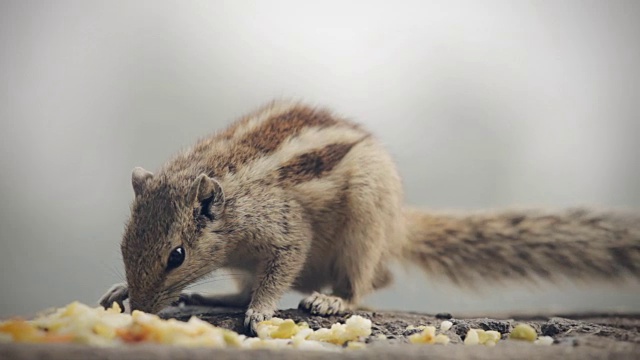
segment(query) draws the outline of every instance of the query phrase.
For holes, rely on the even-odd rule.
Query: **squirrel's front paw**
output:
[[[245,320],[244,325],[248,335],[251,336],[257,336],[257,325],[262,321],[268,320],[272,318],[274,311],[258,311],[250,308],[245,315]]]
[[[119,283],[114,285],[99,299],[99,304],[106,309],[111,308],[114,302],[118,303],[123,313],[125,309],[123,302],[129,297],[128,290],[128,286],[124,283]]]
[[[305,310],[314,315],[321,315],[325,316],[330,315],[339,315],[345,312],[346,308],[343,299],[339,297],[322,294],[315,292],[314,293],[301,301],[299,305],[299,309]]]

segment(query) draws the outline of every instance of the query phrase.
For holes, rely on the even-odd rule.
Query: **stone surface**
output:
[[[567,359],[640,358],[640,314],[584,314],[580,315],[508,317],[492,318],[472,317],[458,318],[453,314],[443,314],[431,315],[407,312],[358,311],[354,313],[373,320],[373,335],[366,341],[370,344],[366,350],[349,350],[339,353],[305,352],[305,358],[310,359],[362,358],[377,359],[396,357],[409,358],[427,357],[436,359],[445,358],[478,359],[541,358]],[[167,359],[176,357],[194,359],[266,359],[270,358],[287,359],[300,358],[300,350],[282,350],[278,351],[193,348],[174,348],[165,346],[143,345],[104,349],[77,345],[42,345],[0,344],[0,359],[82,359],[86,358],[101,359]],[[519,341],[505,340],[492,348],[481,346],[466,346],[461,343],[470,327],[497,331],[503,334],[503,340],[516,323],[527,323],[534,327],[540,336],[544,335],[554,337],[553,346],[540,346]],[[214,309],[198,307],[173,307],[162,312],[160,316],[185,320],[192,316],[197,316],[215,325],[242,332],[244,313],[241,309]],[[408,326],[431,325],[438,326],[447,317],[454,325],[446,333],[452,340],[449,346],[434,345],[414,345],[408,343],[407,337],[417,330],[407,330]],[[336,322],[344,322],[349,315],[325,317],[309,315],[297,309],[277,311],[276,316],[307,322],[311,328],[329,327]],[[380,334],[385,334],[387,341],[376,338]]]

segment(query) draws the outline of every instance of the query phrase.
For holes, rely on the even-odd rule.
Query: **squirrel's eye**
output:
[[[185,253],[183,247],[180,246],[172,250],[172,251],[169,256],[167,264],[167,271],[179,267],[183,262],[185,257]]]

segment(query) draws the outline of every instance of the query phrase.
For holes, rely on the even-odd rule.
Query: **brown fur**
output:
[[[321,110],[316,110],[299,106],[295,106],[285,112],[270,118],[263,124],[239,140],[239,142],[250,150],[251,154],[256,154],[261,153],[266,155],[278,148],[285,139],[296,136],[304,127],[317,127],[321,128],[338,124],[338,120],[332,117],[327,111]]]
[[[483,212],[460,214],[430,213],[408,208],[406,212],[410,229],[408,246],[405,250],[405,257],[418,263],[432,276],[444,276],[459,285],[472,286],[478,281],[502,282],[506,280],[556,280],[563,277],[568,277],[574,280],[596,280],[622,278],[629,275],[640,276],[640,217],[636,214],[620,211],[598,211],[591,209],[567,209],[559,211],[548,211],[516,210],[497,212]]]
[[[154,175],[140,168],[133,170],[132,181],[136,195],[121,246],[128,284],[112,288],[101,301],[104,306],[129,297],[133,309],[156,312],[180,297],[185,303],[215,306],[247,306],[247,327],[253,331],[258,322],[271,316],[280,297],[290,289],[312,294],[301,302],[301,307],[319,315],[338,313],[356,305],[364,295],[391,282],[388,261],[395,259],[418,262],[431,276],[444,275],[459,284],[468,284],[480,273],[493,279],[552,278],[560,273],[578,279],[622,277],[626,273],[638,275],[639,242],[640,238],[638,217],[590,212],[569,212],[560,214],[521,212],[491,215],[473,214],[461,216],[421,212],[404,208],[401,181],[392,159],[379,142],[361,127],[325,111],[295,103],[274,102],[239,120],[220,133],[203,139],[168,162]],[[220,268],[228,268],[238,275],[239,293],[220,296],[180,295],[184,288]],[[182,246],[186,255],[180,267],[168,268],[167,262],[172,249]],[[326,288],[331,288],[331,295],[318,293]]]
[[[292,159],[288,162],[278,169],[280,181],[286,183],[297,184],[317,178],[330,171],[338,164],[357,142],[352,143],[338,143],[329,145],[317,150],[302,154]]]

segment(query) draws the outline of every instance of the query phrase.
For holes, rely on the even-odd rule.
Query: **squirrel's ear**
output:
[[[198,202],[210,206],[221,207],[224,203],[225,200],[223,190],[220,184],[215,180],[205,174],[200,174],[195,180],[191,186],[189,193],[189,199],[190,203]]]
[[[153,177],[152,173],[140,167],[135,167],[132,172],[132,183],[135,195],[137,196],[141,194],[146,186],[147,181]]]

